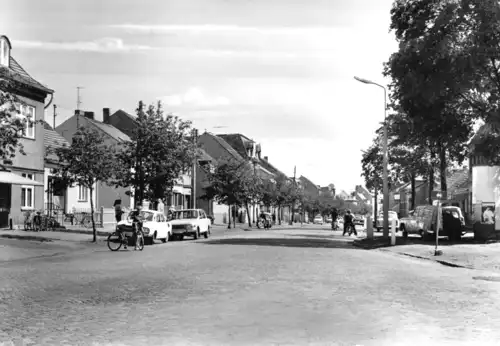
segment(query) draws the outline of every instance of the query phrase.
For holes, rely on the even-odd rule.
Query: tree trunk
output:
[[[89,189],[89,194],[91,210],[91,218],[93,233],[93,242],[97,242],[97,232],[94,217],[94,212],[93,193],[93,187],[91,184],[91,186]]]
[[[278,220],[278,224],[281,225],[281,205],[278,205],[277,208]]]
[[[374,190],[374,195],[375,199],[374,204],[374,213],[373,217],[375,221],[378,215],[378,191],[376,187]]]
[[[429,200],[429,204],[432,205],[432,193],[434,189],[435,180],[434,179],[434,168],[431,166],[429,170],[428,184]]]
[[[228,208],[228,229],[231,229],[231,205],[229,205]]]
[[[290,220],[289,225],[293,225],[294,217],[294,206],[292,203],[291,210],[291,216]]]
[[[248,219],[248,224],[251,229],[252,226],[250,216],[250,212],[249,205],[248,203],[245,203],[245,208],[247,213]]]
[[[411,210],[414,210],[415,208],[416,190],[416,175],[413,171],[411,174]]]
[[[233,217],[233,228],[236,228],[236,221],[237,211],[236,206],[233,206],[234,215],[232,215]]]
[[[442,199],[447,193],[447,171],[446,152],[446,148],[442,145],[439,146],[440,152],[439,150],[440,164],[439,166],[440,170],[440,175],[441,191],[443,196]]]

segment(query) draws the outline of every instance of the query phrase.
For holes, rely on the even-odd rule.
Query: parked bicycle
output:
[[[78,225],[82,226],[86,228],[91,228],[92,226],[91,218],[90,213],[84,212],[80,213],[70,214],[64,213],[64,218],[65,222],[68,218],[73,226],[74,225],[78,226]]]
[[[108,236],[107,244],[108,248],[112,251],[117,251],[123,246],[127,247],[130,238],[126,236],[123,231],[117,230]],[[144,248],[144,235],[141,228],[140,230],[136,222],[134,224],[136,239],[133,239],[136,241],[136,245],[141,252]]]

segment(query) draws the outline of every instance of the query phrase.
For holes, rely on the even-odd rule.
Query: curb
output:
[[[386,252],[414,258],[426,260],[436,262],[442,265],[455,268],[459,268],[476,270],[477,269],[472,266],[468,266],[457,264],[455,263],[442,260],[439,260],[427,257],[400,252],[396,252],[384,249],[380,249],[380,251]]]

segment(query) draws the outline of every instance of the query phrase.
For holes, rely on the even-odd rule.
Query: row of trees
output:
[[[95,207],[93,204],[94,184],[98,182],[119,187],[132,187],[132,194],[139,203],[144,199],[155,200],[166,197],[173,187],[176,180],[182,172],[191,169],[194,161],[198,154],[191,123],[170,114],[165,114],[161,102],[155,105],[145,106],[141,100],[136,111],[137,128],[132,132],[131,140],[117,145],[109,144],[101,132],[89,127],[81,127],[74,135],[70,145],[57,148],[48,148],[47,153],[53,152],[57,155],[60,165],[52,171],[64,186],[71,186],[75,184],[88,188],[90,198],[94,241],[96,241],[96,228],[93,216]]]
[[[282,223],[281,217],[283,208],[287,208],[290,213],[290,223],[294,222],[294,213],[307,213],[312,217],[318,214],[325,216],[330,214],[334,207],[343,212],[347,207],[364,214],[372,212],[370,206],[366,204],[349,204],[340,199],[326,196],[309,196],[300,185],[283,174],[278,174],[273,178],[266,179],[258,175],[252,162],[238,162],[234,160],[226,160],[218,163],[208,174],[209,185],[205,190],[203,198],[215,200],[230,207],[244,208],[248,217],[248,225],[252,228],[252,216],[255,222],[256,215],[251,215],[250,207],[254,205],[262,205],[266,207],[275,209],[278,224]],[[231,218],[227,228],[231,227]]]
[[[390,184],[412,183],[412,208],[415,200],[415,178],[422,175],[428,179],[430,192],[434,189],[436,172],[439,172],[441,191],[447,192],[446,176],[449,167],[462,164],[468,155],[468,142],[473,134],[473,126],[479,119],[492,125],[492,131],[484,137],[481,146],[476,148],[493,163],[499,163],[500,138],[498,128],[500,121],[499,104],[500,96],[500,4],[493,0],[469,0],[447,1],[419,0],[410,1],[396,0],[392,8],[390,29],[394,31],[400,49],[392,54],[384,66],[384,75],[392,79],[389,89],[391,96],[389,107],[390,113],[387,119],[389,144]],[[372,145],[364,154],[362,160],[363,174],[368,188],[377,191],[381,191],[382,153],[380,149],[381,133],[379,129]]]

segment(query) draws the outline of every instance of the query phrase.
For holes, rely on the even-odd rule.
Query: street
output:
[[[174,242],[146,247],[142,252],[127,250],[112,252],[103,245],[61,255],[0,262],[1,304],[0,345],[11,343],[29,345],[268,345],[275,344],[298,345],[465,345],[475,344],[494,345],[500,336],[497,326],[500,319],[499,283],[474,280],[475,271],[446,267],[430,262],[396,256],[388,253],[360,250],[352,247],[349,242],[355,237],[342,237],[340,232],[330,232],[327,226],[308,226],[289,230],[253,231],[220,234],[206,240]]]

